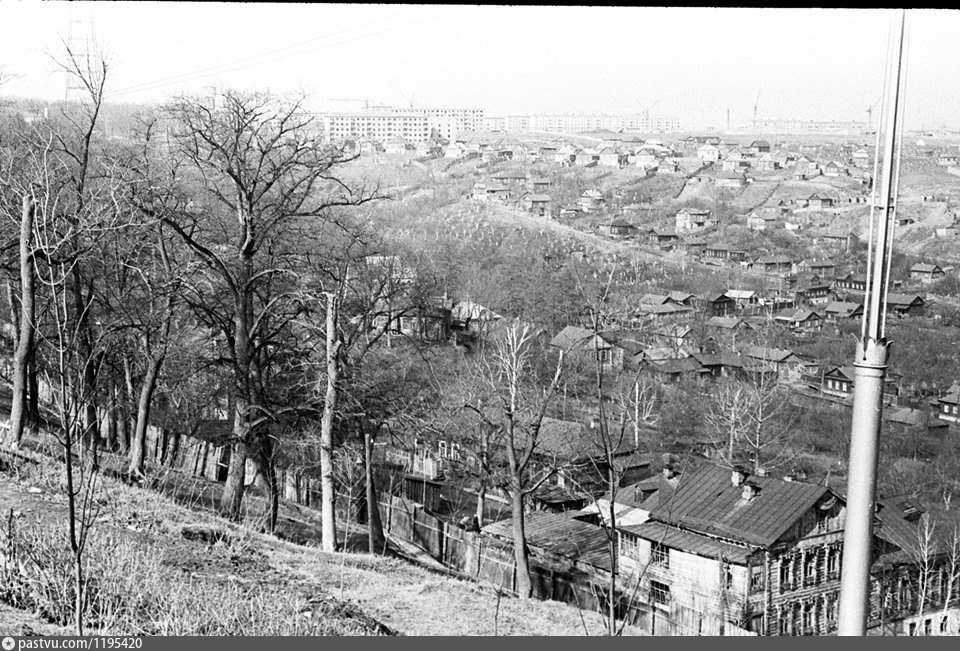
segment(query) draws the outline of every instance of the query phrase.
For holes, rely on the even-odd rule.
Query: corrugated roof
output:
[[[731,485],[731,470],[713,465],[707,465],[684,477],[671,498],[651,512],[651,519],[700,532],[765,547],[773,544],[806,512],[816,504],[828,491],[826,487],[765,477],[752,477],[748,480],[760,488],[759,494],[749,500],[743,500],[741,487]]]
[[[749,547],[733,545],[707,536],[658,522],[649,521],[641,524],[619,527],[619,529],[665,546],[709,558],[722,558],[735,564],[746,565],[748,556],[755,550]]]
[[[602,566],[604,556],[606,556],[609,542],[608,535],[604,529],[572,518],[567,514],[559,514],[547,512],[532,512],[526,514],[524,522],[528,546],[537,547],[568,558],[579,560]],[[512,517],[483,527],[484,532],[512,540]]]

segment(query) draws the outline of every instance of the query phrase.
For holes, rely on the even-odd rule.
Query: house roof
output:
[[[885,420],[902,425],[914,427],[948,427],[947,423],[937,418],[930,418],[928,413],[924,410],[906,407],[883,413]]]
[[[547,202],[551,201],[551,197],[546,194],[530,194],[526,196],[526,199],[532,202]]]
[[[750,345],[741,350],[742,354],[748,357],[769,361],[773,361],[779,363],[787,361],[791,357],[797,357],[792,351],[785,349],[781,349],[769,347],[763,347],[754,345]]]
[[[746,565],[748,556],[754,551],[749,547],[736,545],[725,542],[694,532],[681,529],[664,523],[650,521],[637,525],[617,527],[621,530],[648,540],[676,549],[709,558],[722,558],[727,561],[741,565]]]
[[[751,290],[739,290],[733,289],[727,291],[726,295],[734,299],[748,299],[752,298],[756,296],[756,292]]]
[[[775,320],[783,320],[793,322],[803,322],[812,319],[823,319],[816,311],[800,308],[802,309],[796,309],[784,310],[775,316]]]
[[[610,348],[610,344],[605,341],[594,333],[594,331],[577,326],[570,325],[562,329],[549,343],[550,346],[567,350],[574,349],[585,350],[606,349]]]
[[[829,491],[828,487],[797,482],[789,482],[770,477],[749,477],[749,481],[759,488],[759,494],[748,501],[743,499],[741,487],[731,485],[731,470],[710,464],[684,476],[670,499],[653,510],[650,515],[652,520],[761,547],[771,546],[805,513],[816,505]]]
[[[694,357],[685,357],[677,359],[668,359],[660,362],[656,362],[652,370],[656,373],[674,374],[677,373],[692,372],[700,370],[701,365]]]
[[[676,291],[672,291],[667,295],[671,300],[682,303],[688,300],[695,298],[694,295],[686,292]]]
[[[711,213],[709,209],[693,208],[684,208],[677,212],[679,213],[684,212],[689,214],[693,216],[707,216]]]
[[[708,327],[715,327],[727,329],[734,329],[741,326],[747,325],[745,321],[739,317],[733,316],[729,317],[713,316],[705,322]]]
[[[792,260],[788,257],[784,255],[772,255],[770,256],[765,256],[757,259],[754,263],[763,264],[792,264]]]
[[[829,314],[852,315],[859,309],[862,310],[862,304],[853,302],[831,301],[824,307],[825,311]]]
[[[841,377],[851,381],[852,382],[855,376],[855,367],[851,365],[840,366],[834,367],[823,375],[824,377],[828,376]]]
[[[609,565],[608,550],[609,540],[605,529],[574,519],[568,514],[535,511],[525,515],[525,527],[528,545],[547,550],[556,554],[602,567]],[[483,527],[483,531],[493,535],[505,538],[512,538],[512,518],[506,519]]]
[[[640,303],[643,305],[662,305],[668,303],[670,299],[669,295],[645,294],[640,298]]]
[[[942,270],[938,265],[922,263],[915,263],[910,269],[911,272],[931,273]]]
[[[887,304],[897,306],[909,306],[915,304],[918,300],[920,305],[924,304],[924,300],[920,295],[914,294],[899,294],[889,293],[887,296]]]

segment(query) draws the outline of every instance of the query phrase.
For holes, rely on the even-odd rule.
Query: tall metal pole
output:
[[[876,491],[876,476],[882,408],[883,385],[886,373],[889,345],[886,339],[884,314],[889,277],[892,225],[895,217],[900,156],[898,131],[902,124],[901,116],[904,87],[902,60],[904,52],[905,9],[899,20],[899,36],[888,72],[891,76],[886,96],[883,163],[879,213],[875,230],[873,220],[878,209],[876,195],[871,210],[871,235],[868,253],[868,274],[862,336],[858,346],[855,363],[854,394],[848,479],[844,547],[842,563],[838,634],[844,636],[865,636],[870,608],[870,573]]]

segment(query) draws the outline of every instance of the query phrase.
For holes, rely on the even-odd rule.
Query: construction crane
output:
[[[330,98],[329,101],[338,102],[363,102],[364,110],[368,110],[370,107],[370,100],[367,98]]]
[[[872,115],[874,110],[879,102],[880,102],[881,98],[878,98],[873,105],[868,107],[866,111],[868,119],[868,131],[872,130]]]
[[[758,104],[762,89],[763,88],[758,88],[758,93],[754,103],[753,112],[753,124],[754,130],[759,130],[758,121]]]

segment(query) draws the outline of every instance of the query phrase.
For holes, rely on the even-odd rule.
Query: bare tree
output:
[[[157,206],[144,201],[141,209],[158,217],[180,237],[203,271],[186,290],[185,299],[200,320],[220,334],[224,361],[233,370],[233,438],[228,476],[219,507],[228,517],[240,517],[245,462],[263,444],[266,426],[279,415],[267,398],[263,379],[275,370],[269,362],[277,352],[278,335],[302,310],[296,298],[297,266],[315,242],[310,233],[319,223],[334,219],[333,208],[359,205],[375,198],[377,193],[342,182],[333,174],[336,166],[350,159],[343,149],[324,145],[313,128],[313,120],[302,111],[302,99],[281,103],[263,95],[227,91],[222,96],[222,105],[210,100],[182,98],[169,107],[165,115],[174,123],[178,186],[195,197],[193,203],[169,200]]]
[[[36,204],[32,196],[24,195],[23,202],[19,246],[21,291],[20,295],[19,330],[17,334],[13,360],[13,382],[11,404],[10,427],[8,434],[8,444],[15,449],[20,446],[25,430],[27,411],[28,369],[34,349],[34,337],[36,312],[35,305],[36,292],[35,281],[33,240],[34,218]]]
[[[504,330],[478,364],[478,393],[464,406],[476,414],[496,435],[496,445],[502,445],[506,458],[505,487],[511,498],[513,544],[517,573],[517,592],[522,599],[532,597],[532,590],[525,524],[526,499],[556,472],[556,465],[548,464],[538,469],[534,468],[534,455],[538,451],[541,429],[548,408],[557,393],[563,371],[563,354],[559,357],[546,386],[540,384],[534,358],[534,333],[528,325],[515,322]]]

